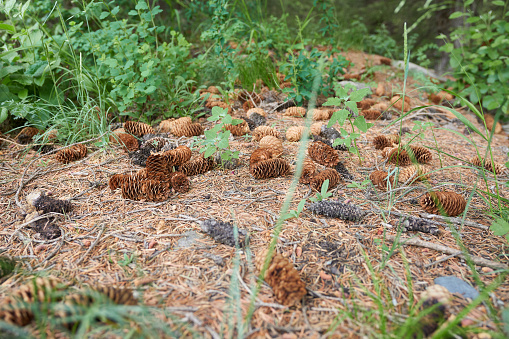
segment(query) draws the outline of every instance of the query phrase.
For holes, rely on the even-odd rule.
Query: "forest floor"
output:
[[[249,170],[249,156],[258,146],[249,136],[234,137],[229,145],[240,152],[240,167],[230,170],[216,169],[190,178],[192,188],[186,193],[175,194],[165,201],[159,203],[125,200],[118,191],[107,188],[110,175],[139,170],[120,147],[97,151],[91,144],[87,158],[63,166],[50,155],[31,162],[39,154],[13,142],[4,142],[0,151],[2,224],[0,231],[0,248],[8,255],[23,260],[22,270],[3,281],[0,287],[0,297],[6,296],[33,275],[54,275],[75,287],[97,284],[134,289],[140,303],[165,309],[173,316],[163,320],[170,323],[187,322],[189,328],[183,334],[210,337],[225,333],[237,315],[231,298],[232,276],[238,276],[242,314],[246,314],[258,273],[247,250],[240,251],[240,270],[234,267],[235,248],[220,244],[201,231],[199,224],[189,218],[231,221],[250,234],[250,251],[256,253],[270,242],[292,175],[264,180],[255,180]],[[379,295],[391,324],[404,322],[408,315],[409,303],[415,305],[421,294],[439,276],[455,276],[476,286],[473,276],[447,223],[440,217],[428,216],[416,201],[432,187],[456,192],[468,197],[474,188],[493,192],[497,183],[502,197],[508,197],[504,184],[508,176],[488,176],[489,188],[478,170],[467,163],[476,153],[474,143],[483,155],[488,143],[476,133],[465,134],[465,126],[450,114],[424,108],[416,111],[403,121],[387,128],[392,120],[379,120],[359,139],[358,146],[362,162],[354,154],[338,152],[355,181],[361,184],[375,170],[389,167],[371,142],[378,134],[397,133],[402,126],[413,130],[416,121],[435,123],[423,133],[417,144],[430,147],[434,156],[430,164],[434,171],[429,180],[396,187],[388,192],[369,185],[365,188],[348,187],[346,180],[333,190],[331,199],[349,202],[372,212],[359,222],[350,222],[314,215],[306,209],[297,217],[285,221],[277,245],[277,251],[291,260],[309,290],[301,305],[288,308],[277,303],[270,285],[263,284],[255,303],[254,316],[246,332],[249,337],[317,338],[328,333],[336,337],[364,337],[391,330],[376,327],[380,309],[371,293]],[[497,269],[509,266],[508,242],[490,231],[489,205],[477,194],[473,194],[464,224],[453,222],[468,253],[485,260],[475,267],[485,285],[492,283],[501,272]],[[47,241],[31,230],[21,226],[23,218],[14,197],[23,180],[18,200],[23,204],[27,195],[37,189],[49,192],[55,198],[72,200],[75,207],[72,213],[61,218],[61,237]],[[397,225],[401,215],[422,216],[441,224],[439,235],[414,232],[402,233],[395,251],[387,257],[398,231]],[[403,88],[403,71],[387,66],[378,68],[365,82],[384,82],[395,92]],[[498,331],[485,305],[481,303],[460,324],[486,331]],[[283,134],[288,127],[303,124],[305,119],[284,116],[282,112],[273,112],[262,102],[268,113],[267,124],[274,127]],[[507,162],[507,134],[494,134],[491,146],[495,160],[501,164]],[[509,302],[509,281],[504,281],[493,293],[491,298],[499,313]],[[356,70],[378,64],[379,57],[358,53],[348,53],[347,57],[355,62]],[[429,102],[410,77],[406,90],[413,107]],[[283,158],[295,164],[299,143],[285,141]],[[300,200],[310,194],[308,185],[298,184],[290,209],[296,210]],[[456,294],[447,315],[456,314],[471,301]],[[480,130],[485,131],[473,115],[464,108],[456,108]],[[417,135],[416,130],[402,136],[404,143]],[[440,245],[451,250],[453,254],[434,249],[432,245]],[[199,121],[206,129],[214,125],[203,117]],[[389,102],[391,96],[373,97],[380,102]],[[234,117],[246,116],[241,108],[233,112]],[[409,239],[419,246],[401,245]],[[189,144],[192,138],[182,138],[180,144]],[[342,314],[354,314],[356,309],[361,315],[346,317]],[[381,210],[390,210],[395,213],[382,215]],[[399,114],[392,110],[394,120]],[[465,135],[472,143],[458,135]]]

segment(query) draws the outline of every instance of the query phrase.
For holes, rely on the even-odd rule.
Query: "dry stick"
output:
[[[435,261],[424,266],[424,268],[427,268],[434,265],[448,260],[461,254],[462,252],[463,251],[459,251],[450,255]]]
[[[98,235],[95,241],[91,244],[89,248],[83,256],[83,257],[76,262],[76,265],[80,265],[84,260],[93,248],[95,247],[105,230],[105,224],[103,224],[101,230]]]
[[[409,245],[423,247],[431,249],[448,254],[452,255],[456,255],[458,251],[457,249],[453,249],[449,247],[417,239],[413,238],[400,238],[402,245]],[[500,263],[486,259],[476,256],[471,255],[471,258],[474,264],[481,266],[489,267],[495,269],[509,269],[509,266],[502,263]],[[386,239],[392,242],[396,241],[398,239],[394,236],[390,235],[386,235]],[[464,258],[464,255],[461,254],[460,257]]]
[[[51,252],[43,261],[34,267],[35,268],[39,267],[39,266],[48,261],[56,255],[63,245],[64,243],[65,238],[65,234],[64,230],[60,227],[59,228],[61,232],[61,239],[60,243],[56,247],[56,249]]]
[[[37,160],[38,160],[43,157],[59,151],[78,144],[83,144],[91,142],[97,140],[101,138],[106,134],[110,132],[108,131],[99,136],[85,141],[76,143],[59,148],[51,151],[45,154],[39,156],[34,159],[26,166],[24,171],[20,179],[20,183],[16,192],[15,199],[15,201],[19,208],[23,211],[24,211],[23,207],[19,200],[19,195],[22,189],[27,182],[24,182],[23,179],[29,167]]]

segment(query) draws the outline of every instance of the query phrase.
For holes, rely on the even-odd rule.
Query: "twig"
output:
[[[76,265],[80,265],[84,260],[93,248],[95,247],[105,230],[105,224],[103,224],[101,230],[98,235],[95,241],[91,244],[89,248],[83,256],[76,264]]]
[[[421,217],[426,218],[434,218],[459,225],[463,225],[480,229],[487,230],[489,229],[489,227],[481,224],[461,219],[462,218],[452,217],[446,217],[439,215],[430,214],[424,213],[420,213]]]
[[[400,238],[401,244],[404,245],[409,245],[423,247],[431,249],[448,254],[452,255],[454,254],[464,258],[464,255],[460,254],[457,254],[458,250],[445,246],[412,238]],[[471,259],[476,265],[489,267],[495,269],[509,269],[507,265],[486,259],[477,256],[471,255]],[[386,239],[392,242],[396,241],[396,237],[391,235],[386,235]]]
[[[454,253],[439,260],[437,260],[424,266],[424,268],[427,268],[434,265],[448,260],[461,254],[463,252],[461,251],[457,251],[459,252]]]

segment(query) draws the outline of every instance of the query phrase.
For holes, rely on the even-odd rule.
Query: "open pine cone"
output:
[[[429,168],[425,166],[421,166],[413,165],[408,167],[402,168],[400,168],[398,179],[399,182],[404,183],[411,179],[411,182],[416,181],[414,180],[420,181],[428,178],[429,177],[428,173],[431,172]]]
[[[415,158],[416,161],[422,164],[426,164],[430,162],[432,159],[432,154],[427,148],[419,146],[409,145],[408,146],[414,154]],[[409,153],[409,151],[406,152]]]
[[[248,110],[247,111],[247,115],[250,119],[252,113],[256,113],[264,117],[267,117],[267,113],[261,108],[257,108],[259,107],[255,108],[252,108]]]
[[[326,120],[330,119],[331,115],[328,113],[330,112],[329,110],[321,109],[313,109],[311,112],[312,116],[312,120],[317,121],[322,120]]]
[[[129,133],[137,137],[141,137],[146,134],[151,133],[155,133],[155,130],[149,125],[144,123],[131,121],[128,121],[124,123],[124,129]]]
[[[180,193],[184,193],[189,191],[190,187],[190,182],[188,178],[184,173],[180,172],[176,171],[178,172],[173,172],[170,179],[172,187],[176,192]]]
[[[451,293],[444,286],[438,285],[430,285],[426,291],[422,293],[420,299],[423,300],[421,310],[427,309],[439,303],[442,303],[432,311],[424,316],[418,323],[419,330],[424,336],[429,337],[437,330],[440,324],[446,319],[447,307],[450,304],[453,297]]]
[[[365,119],[371,120],[375,120],[380,118],[382,116],[382,112],[378,110],[372,109],[365,109],[367,110],[362,110],[360,114],[361,115],[365,117]]]
[[[286,109],[285,113],[283,114],[284,116],[299,117],[304,117],[306,114],[306,110],[304,107],[300,107],[294,106],[295,107],[290,107]]]
[[[189,117],[181,117],[181,118],[174,120],[163,120],[159,125],[159,131],[162,133],[174,132],[172,131],[178,126],[188,125],[192,124],[192,119]]]
[[[305,128],[304,126],[292,126],[291,128],[290,126],[286,132],[286,139],[291,142],[297,142],[302,138]]]
[[[427,193],[421,198],[420,203],[421,207],[427,212],[431,214],[441,214],[441,209],[449,216],[453,217],[463,213],[466,206],[466,201],[463,196],[454,192],[448,191],[443,191],[439,192],[431,192]]]
[[[254,178],[259,179],[264,179],[276,177],[283,176],[287,175],[290,171],[290,166],[286,160],[278,158],[271,159],[260,161],[250,167],[250,172]]]
[[[44,132],[34,127],[24,127],[16,137],[18,143],[23,144],[28,144],[32,142],[34,136],[38,134],[42,134]]]
[[[141,186],[142,192],[147,201],[152,201],[157,202],[166,200],[169,196],[171,192],[170,185],[168,182],[164,182],[152,180],[147,180],[141,181]]]
[[[408,154],[404,149],[399,147],[395,147],[388,153],[387,158],[389,162],[400,166],[408,166],[412,164],[411,158]]]
[[[366,110],[370,108],[372,106],[376,104],[376,100],[369,98],[367,98],[362,100],[358,102],[357,103],[357,107],[361,110]]]
[[[262,138],[259,143],[260,148],[267,148],[271,150],[273,157],[278,157],[282,155],[284,150],[282,141],[276,137],[269,135]]]
[[[161,154],[152,154],[147,158],[146,165],[146,170],[147,178],[151,180],[160,181],[167,181],[169,176],[168,163],[168,158]]]
[[[116,132],[111,135],[110,135],[109,139],[110,143],[120,144],[123,145],[123,149],[127,152],[131,152],[136,151],[139,147],[138,140],[133,136],[127,133],[118,133]]]
[[[256,141],[260,141],[263,137],[268,136],[272,136],[276,138],[280,138],[280,133],[276,130],[273,128],[269,126],[259,126],[254,129],[254,130],[252,134],[253,136],[253,140]]]
[[[114,286],[98,286],[91,288],[94,290],[104,295],[114,303],[120,305],[137,305],[138,303],[134,297],[133,292],[131,289],[112,287]]]
[[[387,136],[383,135],[378,135],[380,136],[376,136],[373,140],[373,144],[376,150],[382,150],[387,147],[391,147],[393,146],[393,142]]]
[[[302,172],[300,178],[299,177],[299,182],[303,184],[309,184],[314,177],[316,173],[316,167],[313,161],[309,158],[305,158],[303,164]]]
[[[182,145],[181,145],[176,148],[172,150],[166,151],[162,153],[168,160],[168,168],[170,168],[174,166],[178,166],[190,160],[192,153],[191,149],[189,147]]]
[[[314,176],[310,183],[310,186],[315,190],[319,192],[320,192],[323,184],[328,178],[329,182],[328,190],[330,190],[334,188],[341,182],[342,182],[341,175],[334,169],[330,169],[328,168]]]
[[[502,174],[505,170],[505,166],[501,164],[495,162],[494,164],[491,160],[492,159],[484,159],[483,157],[479,158],[476,156],[472,158],[471,157],[470,161],[473,165],[479,167],[483,167],[488,171],[494,173],[498,175]]]
[[[203,232],[207,233],[210,236],[216,241],[225,245],[233,247],[236,247],[236,241],[234,232],[234,228],[232,224],[227,222],[218,221],[214,219],[209,219],[200,223],[200,226]],[[239,247],[243,247],[245,243],[245,239],[247,235],[246,231],[238,228],[238,243]]]
[[[125,176],[121,188],[122,199],[137,200],[141,200],[145,198],[142,186],[144,180],[139,180],[133,176]]]
[[[379,188],[384,190],[387,189],[388,185],[387,178],[388,176],[388,172],[380,170],[375,170],[377,171],[372,172],[369,177],[373,184]],[[394,176],[389,176],[390,187],[394,187]]]
[[[83,144],[76,144],[78,145],[74,145],[69,148],[64,149],[56,153],[55,158],[58,161],[65,164],[70,163],[68,162],[79,160],[86,156],[87,152],[87,147]]]
[[[241,123],[236,125],[226,124],[224,126],[225,129],[230,131],[232,135],[237,136],[241,136],[246,134],[250,132],[249,127],[246,121],[242,119],[239,119],[243,121]]]
[[[273,158],[271,150],[267,148],[259,148],[254,151],[253,152],[250,157],[250,167],[251,167],[255,165],[261,161],[267,160]]]
[[[324,123],[318,122],[314,123],[313,123],[310,128],[310,133],[314,136],[320,136],[321,132],[321,128],[323,124]]]
[[[213,169],[215,163],[213,157],[204,158],[203,154],[190,161],[185,163],[179,166],[178,170],[188,176],[192,176],[205,173]]]
[[[390,102],[393,106],[395,109],[400,110],[403,108],[403,102],[402,98],[398,95],[395,96],[390,99]],[[404,102],[405,102],[404,107],[404,112],[408,112],[411,108],[411,101],[410,97],[406,96],[405,95]]]
[[[115,174],[111,177],[110,178],[108,184],[109,188],[113,191],[117,189],[118,188],[120,188],[123,182],[124,176],[123,174]]]
[[[200,123],[192,123],[190,124],[181,124],[175,125],[172,129],[172,134],[178,137],[183,137],[181,136],[189,137],[202,135],[204,131],[204,129]]]
[[[263,278],[273,289],[276,300],[280,303],[287,306],[291,306],[299,303],[303,297],[307,294],[305,284],[301,279],[299,273],[288,259],[279,254],[274,254],[265,273]],[[255,260],[255,267],[261,272],[269,252],[267,248],[257,253]]]
[[[308,153],[309,157],[318,163],[327,167],[335,167],[340,160],[337,152],[331,147],[320,141],[315,141],[309,145],[308,149]]]

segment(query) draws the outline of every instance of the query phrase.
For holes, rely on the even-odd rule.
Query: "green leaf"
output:
[[[367,88],[363,88],[361,89],[360,89],[351,93],[350,96],[350,101],[358,102],[362,100],[366,95],[371,93],[371,90]]]
[[[15,28],[14,26],[2,23],[0,23],[0,30],[4,30],[9,31],[13,33],[15,33]]]
[[[4,122],[8,117],[8,111],[6,107],[3,107],[0,112],[0,124]]]
[[[353,123],[360,131],[365,132],[372,126],[373,126],[373,123],[367,123],[365,120],[364,116],[357,116]]]
[[[297,211],[299,214],[303,211],[306,201],[305,199],[302,199],[299,203],[297,207]]]
[[[326,179],[323,183],[321,189],[321,195],[324,196],[325,196],[328,190],[329,184],[329,179]]]
[[[229,141],[227,137],[223,137],[217,144],[217,147],[220,149],[227,149],[229,146]]]
[[[138,14],[138,12],[134,10],[132,10],[128,12],[128,15],[133,16],[139,15]]]
[[[102,12],[100,15],[100,19],[102,20],[108,17],[110,14],[109,12]]]
[[[154,92],[156,92],[154,91],[158,88],[156,86],[152,85],[150,85],[145,91],[146,94],[150,94]]]
[[[456,12],[452,13],[449,17],[449,19],[455,19],[461,17],[465,15],[465,13],[461,12]]]
[[[27,70],[25,71],[25,75],[27,75],[35,77],[39,77],[43,74],[45,70],[48,65],[48,63],[49,62],[40,60],[29,66]]]
[[[28,95],[28,90],[26,89],[24,89],[18,92],[18,96],[21,100],[25,99]]]
[[[331,97],[327,99],[327,101],[321,106],[341,106],[341,105],[343,101],[340,99],[336,97]]]
[[[114,17],[117,13],[118,15],[119,10],[119,6],[117,6],[111,10],[111,13]]]
[[[204,157],[207,158],[214,154],[216,151],[215,147],[211,146],[209,147],[208,147],[204,154]]]
[[[139,10],[148,9],[147,3],[143,0],[139,1],[135,7],[136,10]]]
[[[342,109],[339,111],[334,112],[327,126],[327,127],[331,127],[332,126],[337,122],[342,126],[348,117],[350,113],[350,112],[345,109]]]
[[[501,236],[505,235],[505,234],[509,233],[509,223],[505,220],[499,217],[498,217],[493,220],[492,226],[491,224],[490,229],[494,234],[494,235]]]
[[[348,101],[345,103],[345,107],[346,106],[355,113],[358,113],[358,110],[357,103],[353,101]]]
[[[23,69],[23,66],[10,65],[0,69],[0,79],[2,79],[6,77],[8,75],[16,72],[21,69]]]
[[[493,4],[499,6],[503,6],[501,7],[505,6],[505,5],[504,1],[497,0],[492,2]]]

